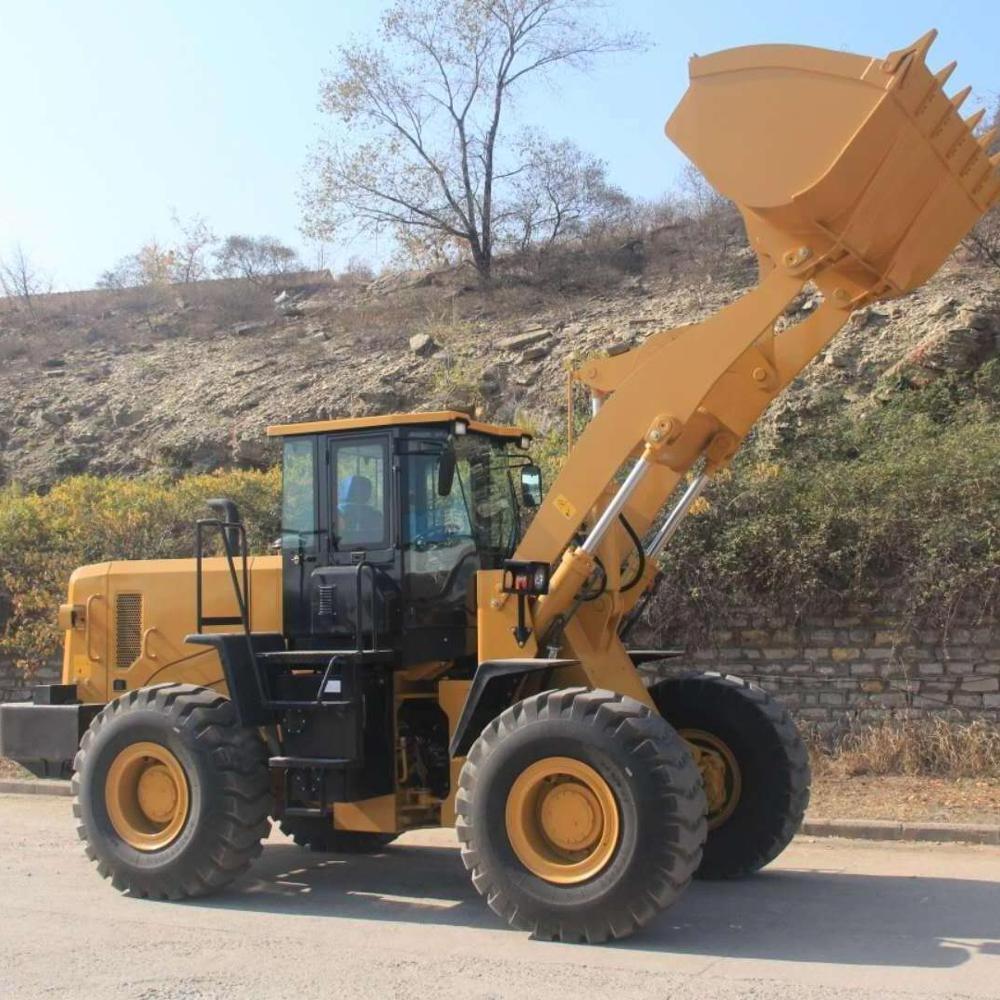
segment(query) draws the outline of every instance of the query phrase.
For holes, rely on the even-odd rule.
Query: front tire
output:
[[[681,896],[698,864],[705,835],[705,802],[699,774],[687,748],[665,721],[636,700],[605,691],[575,688],[542,693],[515,704],[487,726],[470,751],[460,776],[456,826],[464,861],[476,888],[492,909],[510,925],[547,940],[599,942],[628,936]]]
[[[706,879],[736,878],[752,874],[775,859],[788,845],[801,824],[809,800],[810,774],[807,751],[789,713],[763,689],[737,677],[710,672],[684,674],[659,680],[650,687],[650,694],[664,718],[695,747],[703,773],[709,804],[707,841],[696,877]]]
[[[232,702],[213,690],[184,684],[166,684],[130,692],[103,708],[84,736],[74,762],[73,808],[88,857],[116,888],[133,896],[175,899],[200,896],[216,891],[240,875],[260,853],[267,833],[272,802],[265,746],[254,731],[239,726]]]

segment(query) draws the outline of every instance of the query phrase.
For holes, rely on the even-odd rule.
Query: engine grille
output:
[[[143,594],[133,593],[117,594],[116,603],[116,667],[127,668],[140,656],[141,648],[143,605]]]
[[[334,614],[336,585],[324,585],[320,584],[317,588],[318,592],[318,606],[317,613],[321,616],[330,616]]]

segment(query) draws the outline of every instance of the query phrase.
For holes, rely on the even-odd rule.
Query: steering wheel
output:
[[[461,526],[453,523],[435,527],[414,536],[411,543],[416,551],[426,551],[433,548],[442,548],[454,545],[461,539],[472,539],[472,535],[462,531]]]

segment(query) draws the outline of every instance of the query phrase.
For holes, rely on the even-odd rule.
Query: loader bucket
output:
[[[955,64],[933,74],[924,59],[937,33],[932,31],[910,46],[881,59],[801,46],[765,45],[737,48],[690,60],[690,87],[665,127],[668,134],[720,193],[737,203],[763,269],[820,262],[850,289],[852,300],[888,297],[910,291],[931,276],[986,210],[1000,201],[1000,156],[990,160],[987,151],[992,135],[977,139],[973,133],[982,113],[963,120],[958,111],[969,90],[949,99],[942,89]]]

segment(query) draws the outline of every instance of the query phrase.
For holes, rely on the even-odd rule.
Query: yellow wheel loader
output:
[[[595,941],[627,936],[677,899],[692,878],[749,875],[775,858],[794,836],[809,798],[806,751],[786,711],[748,682],[714,674],[680,674],[647,684],[639,667],[666,653],[629,648],[623,637],[658,578],[658,557],[700,492],[729,461],[759,415],[861,305],[907,293],[930,276],[983,213],[1000,200],[1000,170],[955,99],[942,91],[953,66],[933,74],[924,61],[934,33],[882,59],[782,45],[741,48],[691,60],[689,88],[666,130],[720,193],[738,204],[760,263],[760,283],[739,300],[700,323],[658,333],[629,353],[589,360],[572,377],[592,399],[592,417],[544,497],[526,434],[454,412],[429,412],[271,427],[284,447],[282,528],[278,554],[248,556],[244,526],[230,501],[211,501],[213,516],[197,523],[194,560],[104,563],[76,570],[59,617],[66,633],[63,683],[37,689],[32,703],[1,706],[0,752],[48,774],[73,764],[74,809],[87,853],[115,887],[138,896],[178,898],[202,895],[230,883],[259,853],[272,816],[294,840],[319,850],[380,850],[403,830],[454,825],[475,887],[501,918],[542,938]],[[777,322],[809,282],[823,304],[797,325]],[[224,554],[203,556],[212,538]]]

